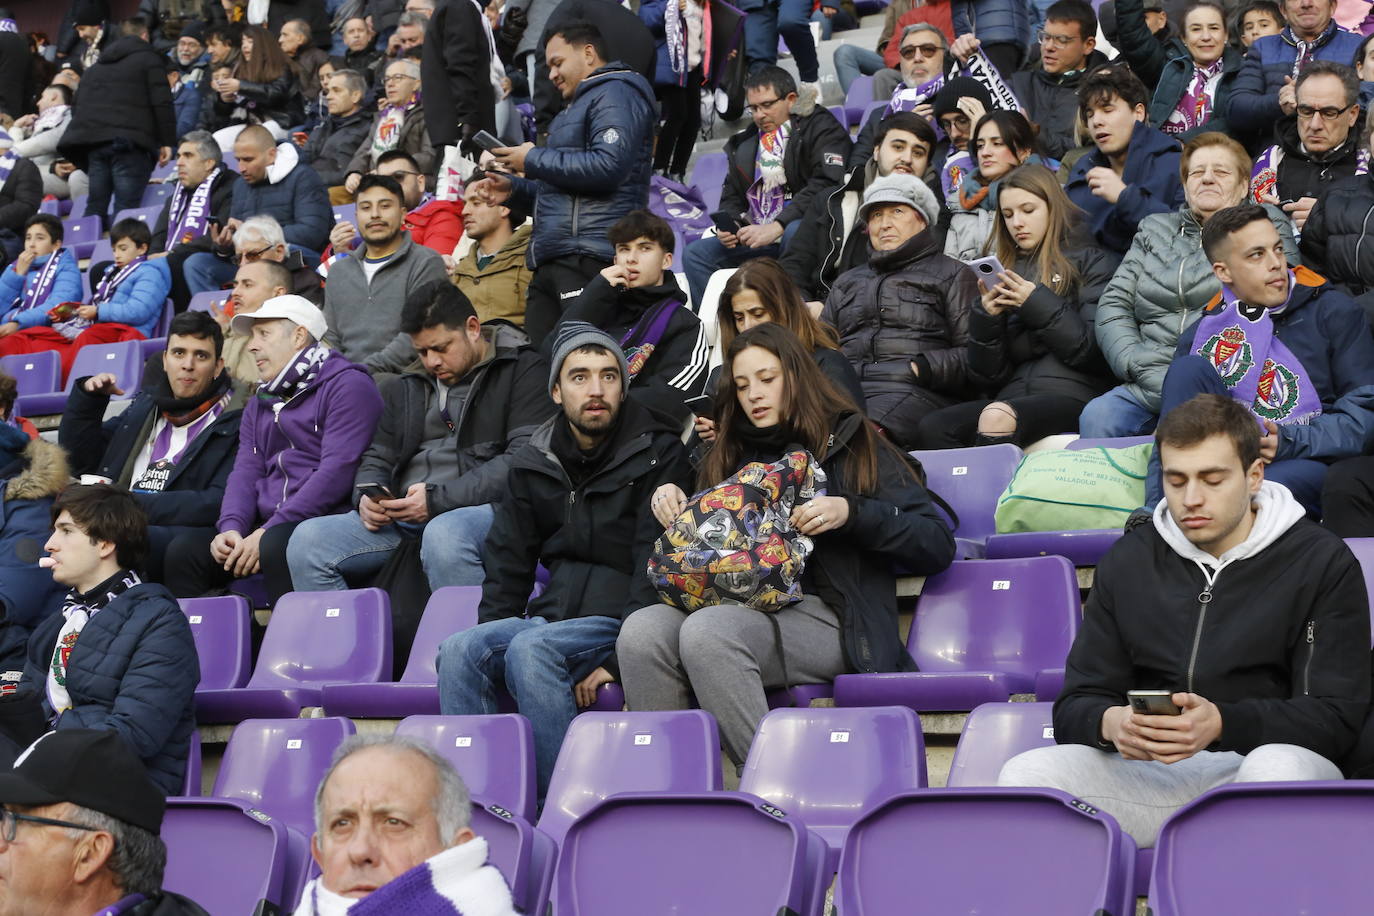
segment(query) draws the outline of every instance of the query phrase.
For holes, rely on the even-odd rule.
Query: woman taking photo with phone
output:
[[[969,315],[968,379],[995,397],[961,403],[926,415],[917,432],[920,448],[948,448],[1009,442],[1022,446],[1049,435],[1075,431],[1082,406],[1111,387],[1114,380],[1097,346],[1093,325],[1098,297],[1112,277],[1118,261],[1077,230],[1081,212],[1068,199],[1054,175],[1042,165],[1025,164],[1001,179],[995,203],[997,214],[991,246],[1003,270],[995,277],[980,272],[981,303]]]
[[[775,463],[799,446],[808,450],[824,472],[824,494],[797,503],[790,513],[790,526],[814,542],[799,579],[801,599],[770,614],[742,604],[710,604],[689,614],[671,604],[656,604],[633,612],[623,623],[616,650],[630,710],[688,709],[692,696],[719,721],[723,748],[737,764],[743,764],[759,722],[768,709],[767,689],[829,681],[840,673],[914,670],[898,632],[893,565],[899,561],[914,574],[929,575],[947,568],[954,555],[953,538],[903,456],[887,443],[817,366],[804,344],[782,324],[769,322],[746,330],[731,341],[723,370],[729,383],[717,389],[718,436],[699,473],[699,487],[717,487],[750,462]],[[665,484],[651,498],[655,519],[668,529],[688,507],[687,494],[674,484]]]
[[[979,257],[986,252],[995,222],[995,204],[998,182],[1011,171],[1024,163],[1040,163],[1041,159],[1036,152],[1035,128],[1018,111],[993,110],[978,119],[969,142],[969,153],[975,169],[966,175],[947,203],[953,214],[944,247],[945,255],[967,261]]]

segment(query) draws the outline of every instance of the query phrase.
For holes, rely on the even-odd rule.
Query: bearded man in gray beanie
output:
[[[484,556],[485,579],[477,626],[449,637],[439,648],[438,665],[441,712],[446,715],[492,714],[498,712],[498,690],[503,684],[534,728],[539,799],[542,803],[564,734],[578,707],[592,705],[598,688],[614,679],[612,654],[623,616],[657,600],[646,574],[647,559],[662,528],[651,515],[650,496],[664,482],[689,486],[690,472],[677,428],[626,397],[629,371],[618,341],[588,323],[568,320],[557,327],[549,386],[551,397],[560,408],[512,458],[506,490],[488,534]],[[541,595],[529,601],[539,563],[549,571],[549,580]]]

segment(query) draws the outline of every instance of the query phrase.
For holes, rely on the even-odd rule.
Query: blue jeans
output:
[[[572,687],[605,661],[614,648],[622,622],[617,617],[589,616],[550,622],[541,617],[494,620],[452,635],[441,644],[437,660],[441,709],[443,715],[495,714],[498,710],[497,687],[503,683],[516,702],[520,713],[530,720],[534,734],[539,798],[544,798],[564,735],[577,710]]]
[[[747,13],[744,38],[747,67],[751,73],[764,67],[776,64],[779,34],[784,39],[797,65],[800,81],[815,82],[819,80],[819,62],[809,26],[811,11],[811,0],[749,0],[738,8]]]
[[[156,161],[155,155],[124,140],[118,139],[104,145],[91,149],[88,155],[87,173],[89,184],[86,214],[100,216],[103,226],[108,226],[110,203],[113,195],[115,211],[139,207]]]
[[[414,526],[388,525],[374,532],[364,526],[358,513],[354,512],[308,519],[298,526],[287,547],[287,559],[294,589],[303,591],[348,590],[351,582],[361,585],[379,572],[404,534],[416,531]],[[491,504],[454,509],[431,518],[423,527],[421,535],[421,562],[432,591],[446,586],[483,585],[482,551],[494,514]]]
[[[183,263],[183,275],[190,294],[194,294],[207,291],[217,291],[234,280],[237,270],[234,260],[223,258],[211,252],[200,251],[188,256]],[[299,251],[307,265],[318,264],[320,253],[299,245],[287,243],[288,251]]]
[[[821,27],[821,41],[830,40],[835,30],[843,31],[857,28],[857,23],[844,8],[839,8],[833,16],[827,17],[819,7],[812,13],[810,21],[819,23]]]
[[[1091,401],[1084,407],[1079,422],[1079,435],[1084,438],[1110,438],[1140,436],[1152,432],[1158,420],[1157,415],[1141,404],[1122,386],[1118,386]]]
[[[682,259],[693,301],[698,303],[702,302],[709,279],[716,270],[731,267],[737,267],[747,260],[759,257],[778,257],[801,226],[801,220],[795,220],[785,227],[780,243],[752,249],[740,243],[729,249],[714,236],[704,237],[687,245]]]
[[[852,84],[859,76],[875,74],[886,66],[882,55],[875,51],[852,44],[843,44],[834,51],[833,60],[837,78],[843,91],[847,94]]]

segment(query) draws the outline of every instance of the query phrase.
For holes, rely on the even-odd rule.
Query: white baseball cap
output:
[[[306,329],[317,341],[322,340],[327,330],[327,323],[320,309],[304,297],[292,293],[268,299],[256,312],[234,316],[231,323],[232,330],[236,333],[245,336],[251,335],[254,322],[259,320],[286,319]]]

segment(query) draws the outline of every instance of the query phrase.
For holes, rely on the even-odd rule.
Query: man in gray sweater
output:
[[[361,180],[356,196],[357,223],[364,246],[338,259],[331,267],[325,287],[324,313],[328,327],[325,341],[352,361],[363,365],[372,373],[400,373],[417,357],[409,336],[400,332],[401,311],[409,291],[446,276],[442,259],[434,250],[414,244],[403,227],[406,211],[402,188],[394,178],[369,174]]]

